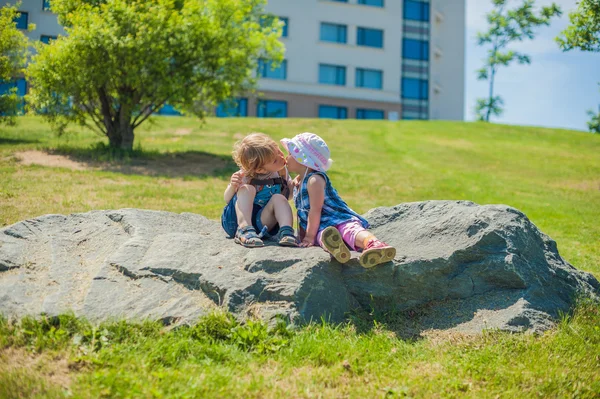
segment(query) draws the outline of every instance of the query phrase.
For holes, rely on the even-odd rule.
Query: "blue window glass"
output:
[[[402,96],[403,98],[424,100],[428,99],[428,80],[409,78],[402,78]]]
[[[282,29],[282,37],[288,37],[288,29],[289,19],[286,17],[279,17],[279,20],[284,23]]]
[[[338,2],[346,3],[349,1],[347,0],[331,0],[329,1]]]
[[[41,35],[40,39],[42,43],[48,44],[52,41],[57,39],[57,36]]]
[[[42,0],[42,10],[46,11],[50,10],[50,0]]]
[[[264,118],[283,118],[287,117],[287,101],[264,100],[260,100],[257,105],[257,117]]]
[[[419,1],[409,0],[404,0],[404,19],[422,21],[429,21],[430,19],[429,3]]]
[[[161,115],[174,116],[181,116],[182,114],[178,111],[171,105],[167,104],[165,104],[161,109],[157,111],[157,114]]]
[[[419,60],[429,60],[429,45],[428,41],[409,39],[403,38],[403,58]]]
[[[218,117],[246,117],[247,115],[248,100],[245,98],[240,98],[236,100],[225,101],[219,104],[217,107],[215,114]]]
[[[382,76],[383,72],[379,70],[356,68],[356,81],[355,83],[356,87],[360,87],[376,89],[382,89]]]
[[[27,30],[28,28],[28,13],[26,12],[18,12],[17,16],[15,17],[14,22],[16,23],[16,27],[19,29]]]
[[[335,42],[340,43],[347,43],[347,26],[343,25],[327,23],[321,23],[320,38],[321,41]]]
[[[364,46],[379,48],[383,48],[383,30],[376,29],[364,28],[359,27],[357,30],[357,45]]]
[[[319,105],[319,118],[343,119],[347,119],[347,108],[343,107],[324,105]]]
[[[366,5],[380,7],[384,7],[384,0],[359,0],[357,4]]]
[[[323,64],[319,64],[319,83],[327,84],[340,85],[344,86],[346,83],[346,67],[342,66],[331,65]]]
[[[27,82],[24,78],[20,78],[15,80],[2,82],[0,80],[0,94],[4,94],[8,93],[12,89],[16,88],[16,94],[20,97],[26,96],[27,88]]]
[[[360,109],[360,108],[356,110],[356,119],[384,119],[384,111],[382,110],[368,109]]]
[[[285,80],[287,77],[287,60],[283,60],[278,68],[272,69],[271,67],[272,63],[269,61],[259,60],[259,72],[260,76],[264,78],[279,79]]]

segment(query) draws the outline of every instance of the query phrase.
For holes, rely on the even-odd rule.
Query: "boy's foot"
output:
[[[244,226],[246,227],[239,228],[236,233],[234,240],[237,243],[245,247],[250,248],[260,247],[264,246],[264,242],[262,240],[257,234],[255,229],[251,226]]]
[[[321,237],[322,244],[325,248],[337,261],[341,263],[345,263],[349,261],[351,256],[350,252],[337,228],[330,226],[323,230]]]
[[[363,251],[359,259],[359,263],[366,268],[370,268],[380,264],[388,262],[394,259],[396,252],[395,248],[385,243],[374,238],[368,241],[366,246]]]
[[[293,247],[298,247],[298,245],[294,232],[293,228],[289,226],[280,227],[278,235],[278,243],[280,246]]]

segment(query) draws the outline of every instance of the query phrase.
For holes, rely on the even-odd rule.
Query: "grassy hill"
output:
[[[433,199],[461,199],[483,204],[503,203],[520,209],[543,231],[557,241],[560,254],[577,268],[600,275],[600,137],[577,131],[472,123],[434,122],[337,121],[300,119],[208,119],[203,125],[194,119],[159,117],[136,132],[137,151],[124,158],[109,154],[100,143],[106,141],[90,132],[72,128],[71,135],[56,139],[38,117],[25,117],[14,127],[0,127],[0,227],[43,214],[82,212],[90,210],[128,207],[199,213],[217,220],[223,207],[222,193],[235,167],[229,158],[233,142],[250,132],[262,131],[277,139],[308,131],[319,133],[328,143],[335,161],[329,176],[340,193],[353,208],[362,213],[373,207]],[[192,328],[166,332],[157,324],[135,325],[117,322],[96,327],[68,316],[50,320],[13,322],[0,318],[0,397],[162,397],[357,397],[598,397],[600,390],[600,305],[582,302],[573,315],[564,319],[557,328],[541,336],[489,332],[477,337],[438,334],[407,341],[395,335],[394,318],[375,312],[341,326],[314,325],[295,331],[267,331],[262,324],[239,326],[222,316],[208,317]],[[256,334],[250,345],[241,338],[245,330]]]

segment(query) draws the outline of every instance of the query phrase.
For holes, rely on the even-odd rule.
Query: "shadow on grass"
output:
[[[37,143],[41,142],[39,140],[25,139],[20,139],[6,138],[0,137],[0,146],[3,145],[11,145],[30,144]]]
[[[105,145],[101,144],[85,148],[63,146],[45,151],[48,156],[63,157],[80,165],[80,169],[87,169],[108,171],[128,175],[135,175],[159,177],[178,178],[228,177],[238,169],[230,156],[221,155],[200,151],[171,152],[165,153],[136,149],[132,151],[125,151],[117,149],[112,149]]]

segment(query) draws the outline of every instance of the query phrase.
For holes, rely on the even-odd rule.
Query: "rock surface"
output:
[[[395,261],[370,269],[363,269],[355,257],[345,265],[339,264],[320,248],[282,248],[273,244],[260,249],[245,249],[226,238],[219,223],[198,215],[131,209],[92,212],[68,215],[48,215],[20,222],[0,230],[0,313],[7,317],[71,312],[94,321],[124,318],[129,320],[160,319],[167,323],[189,323],[218,306],[222,306],[240,317],[255,315],[266,318],[279,314],[296,321],[319,320],[322,316],[338,322],[355,309],[404,312],[418,309],[417,330],[442,329],[476,333],[487,327],[513,331],[542,331],[552,326],[560,313],[570,311],[577,295],[599,296],[600,284],[591,274],[577,270],[559,256],[555,242],[541,232],[519,210],[501,205],[481,206],[465,201],[427,201],[371,210],[365,215],[378,237],[397,247]]]

